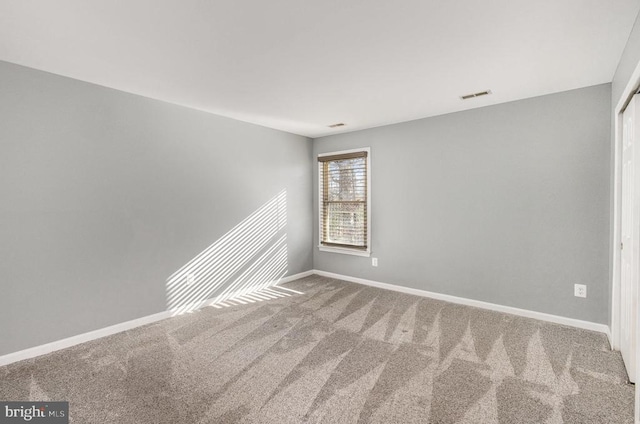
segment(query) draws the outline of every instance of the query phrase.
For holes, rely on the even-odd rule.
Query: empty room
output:
[[[640,8],[639,0],[336,1],[170,0],[0,0],[0,423],[166,424],[249,423],[384,423],[483,424],[640,423],[639,359],[640,201]]]

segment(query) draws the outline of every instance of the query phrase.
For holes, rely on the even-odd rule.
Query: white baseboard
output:
[[[170,316],[174,316],[189,312],[195,311],[204,307],[214,305],[223,301],[218,297],[215,297],[207,299],[187,304],[177,308],[169,310]],[[268,287],[276,287],[281,284],[283,284],[312,275],[314,271],[310,270],[304,272],[281,278],[270,282]],[[224,298],[228,300],[239,296],[241,297],[245,294],[251,294],[247,293],[240,294],[240,292],[236,291],[227,294]]]
[[[427,291],[380,282],[318,270],[310,270],[280,279],[277,284],[283,284],[312,275],[317,275],[356,283],[389,290],[441,300],[464,305],[486,309],[560,324],[605,333],[610,341],[611,335],[609,327],[606,325],[517,308]],[[159,321],[173,316],[169,310],[103,328],[49,343],[8,354],[0,356],[0,366],[32,358],[77,345],[86,342]],[[213,304],[212,300],[202,302],[202,306]]]
[[[162,312],[110,326],[60,340],[41,345],[16,352],[0,356],[0,366],[32,358],[77,345],[86,342],[111,335],[168,318],[171,314],[167,311]]]
[[[111,335],[172,317],[171,311],[164,311],[158,313],[103,328],[56,341],[0,356],[0,366],[1,366],[47,354],[52,352]],[[276,284],[282,284],[312,275],[315,273],[311,270],[282,278]],[[201,302],[200,307],[211,305],[214,301],[214,298],[206,301]]]
[[[282,278],[277,282],[278,286],[280,284],[284,284],[292,281],[310,276],[315,274],[315,270],[311,270],[307,271],[296,274]]]
[[[370,280],[329,272],[318,270],[313,270],[313,273],[317,275],[356,283],[379,288],[425,297],[436,299],[458,304],[496,311],[529,318],[590,330],[606,334],[609,340],[611,339],[609,326],[602,324],[570,318],[539,312],[522,309],[470,299],[401,286]]]

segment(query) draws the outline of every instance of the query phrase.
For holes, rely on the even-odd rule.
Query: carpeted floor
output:
[[[611,352],[605,335],[529,319],[313,276],[284,285],[258,296],[271,299],[253,303],[239,300],[226,307],[211,307],[27,361],[0,368],[0,400],[68,400],[73,423],[317,423],[633,423],[633,386],[628,384],[619,352]]]

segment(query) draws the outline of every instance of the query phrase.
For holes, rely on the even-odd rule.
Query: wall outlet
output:
[[[378,265],[378,258],[372,258],[372,266],[377,267]]]
[[[195,278],[194,274],[187,274],[186,279],[186,284],[189,286],[194,284],[195,282]]]
[[[575,284],[574,287],[574,296],[579,297],[586,298],[587,296],[587,286],[585,285],[579,284]]]

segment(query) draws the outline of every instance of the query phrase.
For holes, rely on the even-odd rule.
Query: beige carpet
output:
[[[605,335],[499,313],[313,276],[217,308],[211,307],[0,369],[0,400],[69,400],[72,422],[79,423],[450,423],[633,423],[633,386],[628,384],[620,354],[611,352]]]

